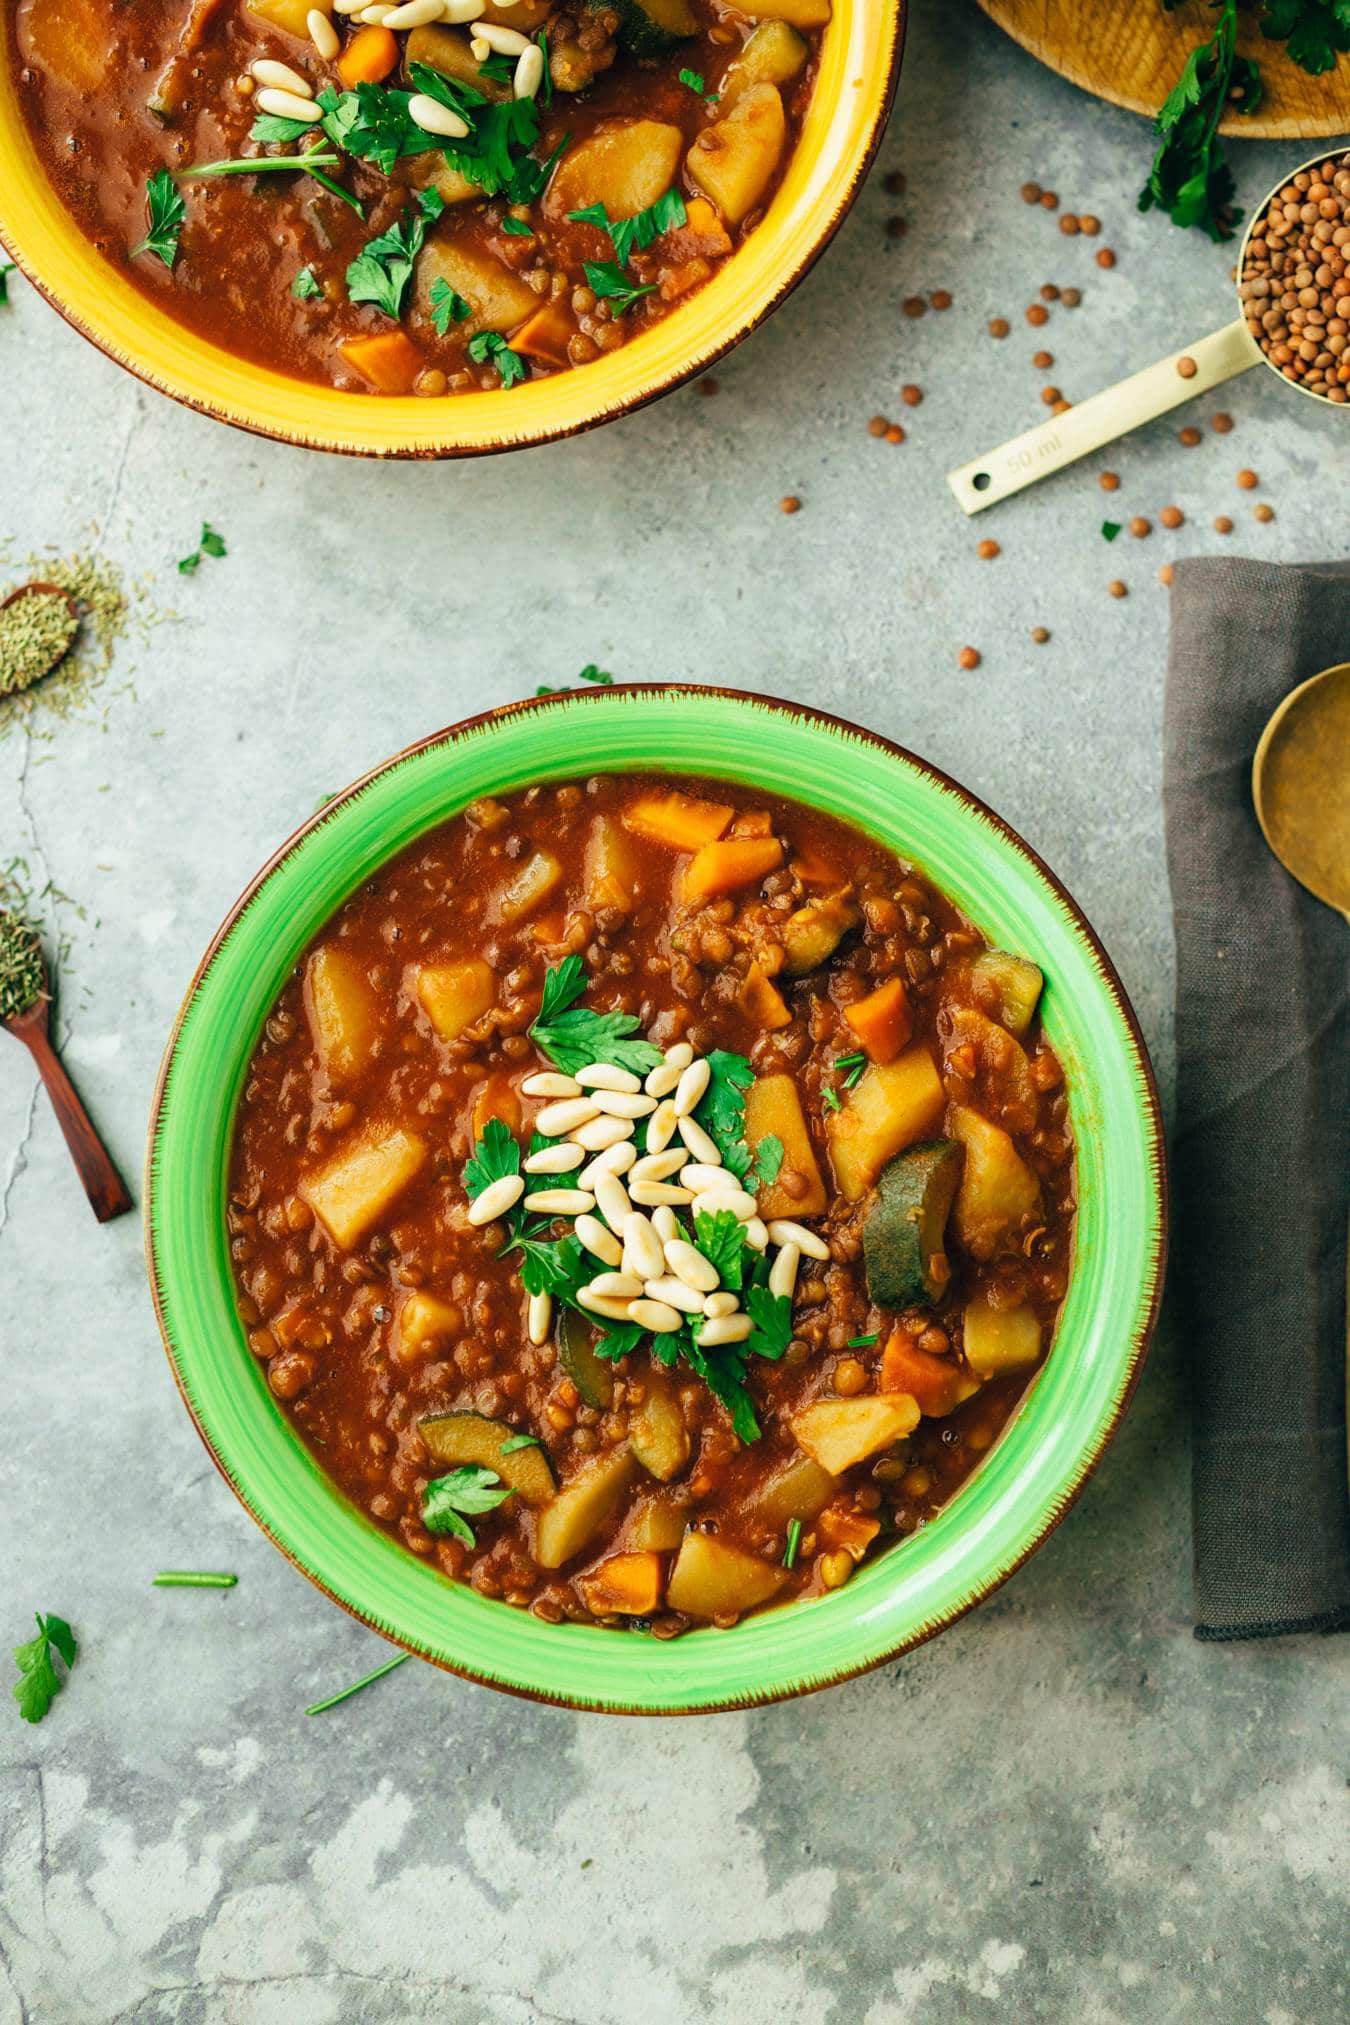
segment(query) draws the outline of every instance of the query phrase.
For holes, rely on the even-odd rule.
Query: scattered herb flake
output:
[[[648,248],[660,234],[684,225],[688,219],[683,199],[678,190],[672,188],[648,208],[627,219],[611,220],[603,203],[594,203],[567,215],[571,221],[593,224],[609,235],[620,265],[627,265],[633,251]]]
[[[428,189],[416,193],[416,212],[406,212],[391,228],[369,241],[347,270],[346,279],[349,298],[354,302],[370,302],[395,321],[400,317],[416,258],[423,245],[428,227],[440,217],[445,205],[437,190]]]
[[[17,270],[17,264],[13,262],[0,263],[0,307],[9,306],[8,276]]]
[[[501,220],[501,230],[509,236],[535,236],[533,228],[528,222],[508,214]]]
[[[787,1529],[786,1544],[782,1565],[790,1571],[795,1565],[799,1549],[802,1531],[802,1522],[796,1517],[789,1521]]]
[[[756,1327],[744,1346],[748,1351],[775,1362],[783,1356],[792,1338],[792,1303],[789,1296],[773,1294],[766,1285],[754,1285],[747,1291],[744,1306]]]
[[[845,1347],[852,1349],[862,1347],[868,1347],[876,1344],[879,1339],[879,1332],[872,1333],[858,1336],[848,1341]]]
[[[744,1226],[729,1209],[712,1213],[695,1209],[694,1220],[695,1242],[698,1249],[717,1270],[722,1286],[737,1292],[742,1286],[745,1242]]]
[[[31,1723],[41,1722],[65,1683],[55,1664],[54,1655],[59,1655],[68,1673],[77,1658],[77,1641],[69,1623],[53,1613],[34,1613],[39,1636],[13,1649],[13,1655],[20,1677],[11,1690],[23,1719]]]
[[[412,1657],[412,1653],[402,1652],[339,1692],[305,1709],[306,1716],[316,1716],[336,1706],[399,1667]]]
[[[1113,542],[1121,531],[1122,524],[1108,520],[1104,520],[1101,525],[1101,537],[1108,542]]]
[[[447,335],[451,322],[463,322],[471,314],[471,305],[441,276],[432,281],[428,294],[432,323],[438,335],[443,336]]]
[[[641,298],[655,292],[655,284],[635,286],[628,282],[624,269],[614,262],[587,262],[583,263],[587,282],[596,296],[611,301],[614,315],[619,318]]]
[[[291,292],[293,297],[300,300],[323,299],[323,290],[314,274],[311,266],[307,265],[299,271],[293,282]]]
[[[513,1453],[529,1446],[543,1446],[539,1438],[533,1434],[525,1433],[518,1433],[502,1443],[499,1452],[502,1455]]]
[[[209,1571],[162,1571],[153,1578],[152,1587],[176,1587],[226,1589],[236,1586],[238,1579],[234,1573]]]
[[[822,1099],[827,1109],[836,1112],[842,1108],[840,1096],[833,1087],[825,1086],[822,1090]]]

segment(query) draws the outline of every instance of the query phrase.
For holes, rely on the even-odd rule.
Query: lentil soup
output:
[[[543,1618],[646,1626],[662,1637],[842,1585],[857,1563],[922,1528],[980,1463],[1046,1354],[1071,1267],[1075,1171],[1062,1071],[1037,1021],[1042,974],[1027,957],[995,950],[915,868],[834,817],[720,783],[608,775],[479,803],[421,839],[350,897],[294,971],[258,1040],[236,1122],[227,1212],[240,1316],[272,1389],[315,1454],[357,1505],[447,1574]]]
[[[102,254],[190,328],[248,361],[347,392],[434,395],[511,386],[587,363],[646,329],[704,284],[762,218],[798,138],[832,1],[825,0],[446,0],[351,6],[351,0],[179,0],[167,10],[147,0],[0,0],[11,8],[18,102],[47,174],[67,208]]]

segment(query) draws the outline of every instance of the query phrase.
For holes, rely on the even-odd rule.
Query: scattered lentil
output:
[[[1248,468],[1244,468],[1237,473],[1236,482],[1239,489],[1248,490],[1256,489],[1259,484],[1258,473]]]
[[[0,611],[0,697],[24,691],[54,669],[73,644],[80,624],[79,615],[60,592],[35,589],[26,592]]]
[[[1032,365],[1040,370],[1048,370],[1054,366],[1054,357],[1049,351],[1039,350],[1033,356]]]
[[[1082,300],[1082,295],[1080,290],[1074,287],[1068,287],[1063,290],[1060,298],[1065,308],[1072,309],[1078,307]]]
[[[887,238],[896,239],[903,237],[908,228],[907,221],[903,216],[897,214],[890,217],[886,220],[885,230]]]
[[[923,296],[912,296],[905,299],[902,305],[903,312],[907,317],[914,318],[922,317],[926,312],[927,304]]]
[[[1134,516],[1129,523],[1129,531],[1134,538],[1145,538],[1152,534],[1152,524],[1145,516]]]
[[[1041,389],[1040,398],[1043,404],[1052,407],[1063,398],[1060,390],[1052,385],[1046,385]]]
[[[1042,190],[1039,200],[1042,207],[1051,211],[1057,210],[1060,202],[1057,192],[1048,190]]]
[[[1193,425],[1187,425],[1178,432],[1178,439],[1183,447],[1196,447],[1202,440],[1201,431]]]
[[[1067,236],[1078,236],[1080,229],[1079,218],[1074,214],[1070,213],[1063,213],[1059,219],[1059,230]]]
[[[922,389],[916,384],[910,383],[902,386],[901,393],[902,401],[906,406],[916,407],[922,403],[923,397]]]
[[[1198,371],[1198,365],[1194,358],[1189,355],[1183,355],[1176,361],[1176,369],[1180,377],[1184,379],[1190,379],[1195,377]]]
[[[1048,303],[1062,300],[1062,292],[1056,284],[1051,282],[1042,285],[1039,291],[1041,299]]]
[[[1036,303],[1028,307],[1025,313],[1027,323],[1037,327],[1044,326],[1049,320],[1049,311],[1042,304]]]
[[[881,438],[885,437],[889,425],[888,420],[884,415],[877,414],[870,419],[867,426],[869,434],[875,438]]]
[[[718,393],[720,384],[714,376],[706,376],[698,382],[700,393],[706,397],[712,397]]]
[[[1169,529],[1176,529],[1183,525],[1185,516],[1181,509],[1173,505],[1168,505],[1161,510],[1160,517],[1163,525]]]
[[[1254,517],[1259,523],[1267,524],[1275,519],[1275,508],[1264,502],[1257,505],[1254,510]]]
[[[1120,579],[1110,581],[1108,586],[1109,594],[1116,599],[1124,599],[1128,594],[1127,585]]]
[[[1031,628],[1031,638],[1033,642],[1039,645],[1047,644],[1051,637],[1050,630],[1041,625]]]
[[[964,670],[973,670],[979,667],[981,663],[981,656],[977,649],[970,646],[965,646],[960,651],[958,658],[959,667]]]
[[[1100,248],[1095,256],[1098,266],[1104,269],[1113,269],[1117,263],[1117,257],[1114,251],[1108,247]]]
[[[1037,183],[1033,181],[1022,184],[1020,194],[1023,201],[1030,205],[1038,204],[1041,200],[1043,194],[1042,187]]]
[[[1085,235],[1091,237],[1097,236],[1101,229],[1101,220],[1093,214],[1081,214],[1078,221],[1081,232]]]
[[[953,303],[953,297],[950,292],[944,289],[939,289],[931,292],[930,297],[931,307],[938,312],[943,312],[949,309]]]
[[[907,186],[907,180],[903,171],[889,171],[884,179],[883,187],[887,194],[896,195],[904,194]]]
[[[906,433],[901,425],[893,423],[888,426],[884,436],[888,443],[894,446],[905,443]]]
[[[996,339],[1006,338],[1010,333],[1010,325],[1007,319],[1000,317],[994,317],[989,322],[988,328],[991,336]]]
[[[1121,481],[1117,473],[1110,470],[1105,470],[1099,474],[1098,482],[1101,489],[1108,492],[1113,492],[1119,489]]]
[[[793,515],[800,511],[802,504],[800,497],[793,495],[786,495],[780,501],[780,510],[787,515]]]
[[[1234,422],[1232,416],[1226,412],[1220,411],[1211,418],[1211,427],[1216,433],[1223,434],[1231,433],[1234,427]]]
[[[1174,566],[1170,562],[1163,565],[1159,572],[1160,582],[1168,588],[1172,585],[1174,578]]]
[[[981,560],[994,560],[1001,552],[999,543],[995,540],[987,538],[980,541],[977,548],[977,554]]]
[[[1233,532],[1234,523],[1230,517],[1225,515],[1220,515],[1215,518],[1213,525],[1216,532],[1222,535],[1227,535]]]
[[[1068,411],[1074,405],[1062,396],[1054,402],[1053,406],[1052,413],[1057,416]]]

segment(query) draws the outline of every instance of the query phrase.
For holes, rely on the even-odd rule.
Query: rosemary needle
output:
[[[227,1589],[236,1585],[238,1578],[234,1573],[209,1571],[162,1571],[153,1578],[152,1586]]]
[[[407,1652],[403,1652],[337,1693],[305,1709],[306,1716],[315,1716],[337,1705],[397,1668],[413,1656]]]

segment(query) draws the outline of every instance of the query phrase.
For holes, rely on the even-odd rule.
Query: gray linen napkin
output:
[[[1165,712],[1164,805],[1178,957],[1174,1287],[1184,1329],[1192,1388],[1195,1636],[1210,1641],[1350,1627],[1350,1496],[1347,1489],[1346,1243],[1350,1190],[1350,926],[1305,893],[1268,852],[1251,806],[1250,764],[1263,724],[1282,697],[1305,678],[1350,657],[1350,564],[1290,566],[1203,558],[1176,565]]]

